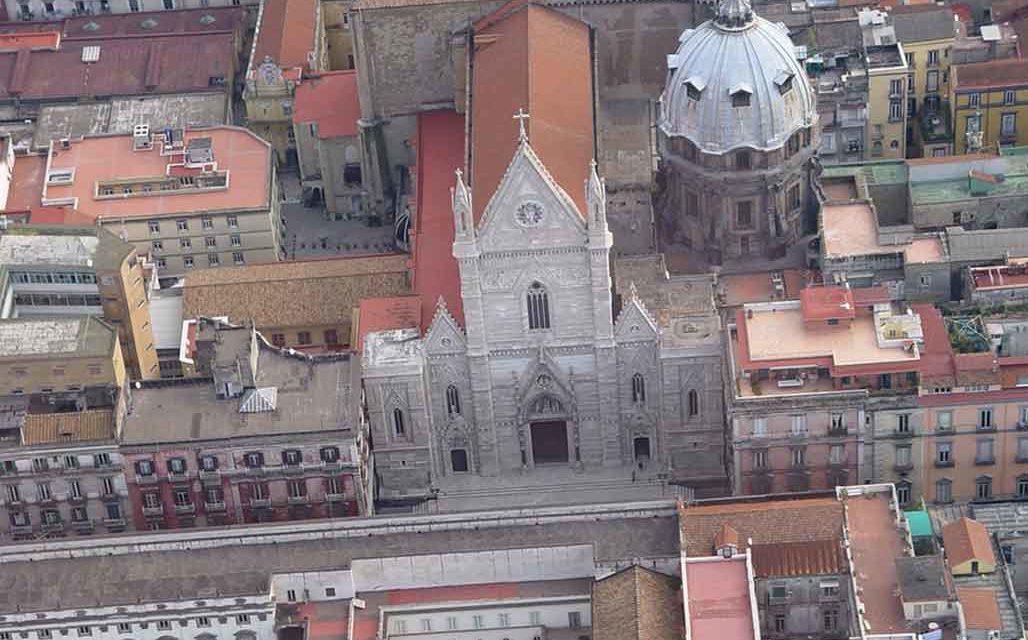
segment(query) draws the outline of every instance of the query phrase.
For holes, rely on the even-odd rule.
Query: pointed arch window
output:
[[[548,294],[545,287],[540,282],[533,282],[529,288],[527,294],[527,305],[529,325],[529,330],[544,330],[550,328],[550,315],[548,301]]]
[[[400,436],[405,436],[406,434],[405,416],[403,410],[399,408],[394,408],[392,414],[393,426],[395,435]]]
[[[461,408],[459,392],[455,385],[449,385],[446,390],[446,402],[447,412],[449,416],[461,415]]]
[[[687,410],[689,418],[696,418],[699,414],[699,403],[698,394],[695,389],[689,389],[687,396]]]
[[[645,386],[645,380],[641,373],[635,373],[632,377],[631,383],[632,397],[633,403],[641,403],[645,402],[646,391]]]

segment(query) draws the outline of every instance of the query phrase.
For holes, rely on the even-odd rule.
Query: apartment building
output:
[[[998,151],[1000,147],[1028,144],[1028,61],[1016,58],[953,66],[949,101],[953,105],[955,134],[954,145],[957,153],[972,153],[980,151]]]
[[[277,183],[270,145],[246,129],[229,126],[155,132],[143,124],[131,135],[101,135],[50,143],[41,201],[44,206],[71,206],[96,219],[101,226],[134,245],[139,254],[150,256],[161,278],[180,277],[190,270],[252,262],[274,262],[280,258],[281,227]]]
[[[92,315],[54,318],[25,318],[0,320],[0,483],[3,487],[0,502],[0,538],[8,540],[91,532],[100,524],[108,531],[124,530],[125,483],[120,474],[120,460],[114,441],[124,411],[126,376],[116,329]]]
[[[159,376],[151,322],[144,264],[134,246],[105,229],[96,226],[36,225],[12,225],[0,231],[0,318],[66,315],[97,315],[116,328],[129,376],[138,379],[151,379]]]
[[[200,322],[193,337],[198,378],[145,383],[133,390],[132,401],[121,436],[134,523],[141,530],[362,515],[371,511],[366,462],[368,454],[353,380],[353,364],[347,355],[313,358],[283,352],[267,343],[254,329]]]
[[[320,3],[316,0],[262,0],[245,78],[243,94],[248,127],[263,139],[269,142],[280,163],[292,167],[298,165],[297,146],[292,121],[295,89],[305,75],[328,71],[325,31]]]
[[[801,289],[799,300],[744,305],[729,328],[727,386],[731,391],[728,415],[732,435],[734,493],[758,494],[831,488],[865,478],[860,459],[859,435],[876,411],[895,404],[913,406],[918,388],[922,334],[920,316],[891,303],[862,300],[857,291],[839,285]]]
[[[906,157],[907,107],[907,88],[910,69],[906,59],[903,45],[887,37],[877,36],[869,38],[865,33],[864,64],[868,87],[867,108],[867,139],[865,143],[865,157],[873,160]]]

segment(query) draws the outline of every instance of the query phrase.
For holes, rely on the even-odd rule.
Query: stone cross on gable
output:
[[[529,114],[521,108],[519,108],[517,113],[512,118],[519,121],[519,142],[527,142],[527,135],[525,121],[530,118]]]

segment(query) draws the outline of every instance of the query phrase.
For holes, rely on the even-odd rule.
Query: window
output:
[[[177,230],[180,232],[188,231],[189,226],[188,224],[188,220],[184,219],[180,219],[176,221]]]
[[[911,445],[898,445],[895,447],[894,458],[895,466],[900,468],[909,467],[911,464]]]
[[[238,234],[231,234],[230,237],[230,245],[233,247],[241,247],[241,236]]]
[[[980,105],[980,94],[976,92],[967,94],[968,100],[968,107],[973,108],[978,108]]]
[[[976,464],[992,464],[994,461],[993,439],[989,438],[979,439],[976,446]]]
[[[158,494],[151,492],[146,493],[142,494],[143,499],[143,503],[146,508],[156,508],[160,506],[160,498]]]
[[[631,388],[632,402],[637,404],[645,402],[645,396],[646,392],[645,387],[645,380],[641,373],[636,373],[632,376],[631,383]]]
[[[991,407],[984,408],[980,408],[978,414],[978,429],[987,430],[994,428],[993,419],[993,411]]]
[[[306,482],[303,480],[294,480],[287,483],[288,494],[290,498],[301,498],[307,495],[306,486]]]
[[[191,238],[182,238],[179,240],[180,248],[185,249],[191,249]]]
[[[153,250],[158,251],[162,250],[163,249],[163,245],[161,240],[154,240],[151,244]]]
[[[901,505],[905,505],[909,503],[911,499],[911,484],[905,481],[901,481],[895,485],[896,490],[897,502]]]
[[[687,413],[690,418],[696,418],[699,414],[699,405],[698,394],[695,389],[689,389],[687,396]]]
[[[833,444],[830,448],[829,463],[835,465],[843,464],[845,460],[845,446],[841,444]]]
[[[797,184],[789,188],[787,195],[787,203],[790,211],[798,210],[801,206],[800,186]]]
[[[142,11],[142,3],[138,0],[129,0],[129,8],[131,12],[138,12]]]
[[[245,624],[249,624],[250,621],[249,614],[238,614],[236,618],[237,623],[242,625]]]
[[[581,628],[581,616],[580,612],[574,611],[568,613],[568,625],[570,629],[577,629]]]
[[[217,241],[216,237],[210,236],[205,238],[205,247],[209,249],[217,247]]]
[[[244,463],[247,468],[260,468],[264,466],[264,460],[263,453],[257,452],[250,452],[244,455]]]
[[[733,93],[731,94],[733,107],[748,107],[751,103],[751,93],[743,89],[738,89]]]
[[[448,415],[452,416],[461,415],[461,410],[459,394],[457,388],[453,385],[449,385],[446,390],[446,406]]]
[[[527,306],[529,325],[529,330],[542,330],[550,328],[550,316],[548,302],[548,295],[544,286],[538,282],[534,282],[529,288],[527,295]]]
[[[1016,100],[1016,91],[1012,90],[1005,90],[1003,98],[1003,105],[1011,105],[1015,104]]]
[[[752,451],[752,465],[754,469],[767,469],[767,449],[758,449]]]
[[[1016,484],[1017,497],[1028,497],[1028,475],[1021,475],[1017,477]]]
[[[191,256],[183,256],[183,265],[185,269],[189,269],[193,268],[194,264],[194,258]]]
[[[1001,129],[1000,136],[1006,138],[1016,136],[1016,113],[1003,113],[1001,119]]]
[[[903,113],[902,110],[902,102],[898,100],[890,101],[889,110],[889,122],[896,122],[902,120]]]
[[[84,625],[77,628],[77,632],[80,637],[87,637],[92,635],[92,630],[90,626]]]
[[[78,499],[83,497],[80,481],[76,480],[71,480],[69,488],[69,492],[72,499]]]
[[[739,170],[750,170],[752,166],[750,150],[742,150],[735,153],[735,167]]]
[[[210,267],[215,267],[220,265],[220,258],[218,254],[214,253],[210,253],[208,256],[208,263]]]
[[[937,92],[939,88],[939,72],[936,70],[932,70],[927,72],[926,81],[926,92]]]
[[[889,92],[891,96],[897,96],[902,95],[903,91],[903,81],[900,79],[891,79],[890,82],[890,90]]]
[[[199,465],[202,471],[216,471],[218,467],[218,460],[216,456],[212,455],[202,455],[199,459]]]
[[[947,466],[952,464],[952,442],[939,442],[936,446],[936,464],[942,466]]]
[[[839,583],[836,581],[826,582],[820,582],[820,593],[822,598],[827,599],[831,599],[838,598],[840,594],[839,587]]]
[[[339,447],[325,447],[321,448],[319,453],[321,461],[328,463],[333,463],[338,461],[340,456]]]
[[[403,410],[399,408],[394,408],[393,413],[393,426],[395,435],[400,436],[405,436],[405,420]]]
[[[736,227],[740,229],[751,229],[753,224],[752,213],[752,202],[748,201],[744,201],[736,203]]]
[[[282,464],[288,466],[297,466],[301,464],[302,460],[302,456],[300,450],[290,449],[282,452]]]
[[[160,225],[159,221],[154,220],[150,220],[148,223],[148,229],[150,234],[160,234]]]
[[[323,335],[324,341],[328,345],[339,345],[338,333],[335,329],[325,330]]]
[[[271,341],[273,345],[280,348],[285,346],[286,343],[284,334],[278,333],[273,333],[271,336]]]
[[[702,92],[702,88],[695,83],[691,80],[686,82],[687,96],[690,100],[698,101],[701,97]]]
[[[312,341],[310,332],[306,331],[302,331],[298,333],[298,345],[309,345]]]
[[[791,459],[793,467],[805,467],[805,447],[795,447],[791,449]]]
[[[766,418],[758,417],[753,419],[753,436],[757,437],[761,437],[766,436],[767,432],[767,423]]]
[[[774,619],[774,632],[780,634],[785,633],[786,629],[786,616],[783,614],[775,614]]]
[[[176,489],[174,492],[174,505],[181,507],[187,507],[191,505],[192,501],[190,491],[187,489]]]
[[[910,414],[896,414],[897,421],[896,428],[896,432],[906,434],[910,433]]]
[[[149,476],[155,473],[153,462],[149,460],[140,460],[135,463],[136,476]]]
[[[167,461],[167,467],[169,474],[176,475],[182,475],[186,473],[187,468],[185,459],[181,458],[172,458]]]
[[[447,630],[458,630],[458,619],[454,616],[447,616]]]
[[[952,411],[939,411],[936,415],[936,429],[939,431],[949,431],[952,429],[953,419]]]
[[[210,619],[205,616],[199,616],[196,620],[196,627],[210,627]],[[167,4],[168,0],[166,0]]]
[[[424,632],[430,632],[432,629],[431,619],[429,617],[420,619],[421,630]]]
[[[832,609],[823,611],[823,627],[825,632],[833,632],[838,629],[839,621],[839,611]]]
[[[992,478],[988,476],[980,476],[975,480],[976,488],[976,499],[983,500],[992,498]]]
[[[935,491],[935,501],[938,503],[948,503],[952,502],[952,482],[947,479],[941,479],[936,482]]]
[[[100,477],[101,491],[101,495],[106,496],[111,496],[115,495],[115,486],[113,477]]]
[[[227,215],[226,220],[227,226],[230,228],[238,228],[238,217],[235,215]]]
[[[232,255],[233,260],[233,264],[237,265],[241,265],[245,264],[245,257],[243,252],[233,252]]]
[[[201,222],[203,230],[209,230],[213,229],[213,221],[211,217],[205,215],[201,217]]]
[[[807,433],[806,416],[805,414],[796,414],[792,416],[791,423],[791,433],[794,435],[804,435]]]
[[[124,623],[118,623],[117,628],[118,632],[123,633],[127,633],[131,631],[131,624],[123,622]]]
[[[473,628],[479,629],[484,627],[484,617],[481,615],[473,615]]]

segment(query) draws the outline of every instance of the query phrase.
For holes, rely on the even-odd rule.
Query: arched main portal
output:
[[[542,395],[533,400],[529,407],[528,416],[531,461],[534,465],[557,464],[567,464],[571,461],[573,448],[566,407],[561,400],[551,395]]]

